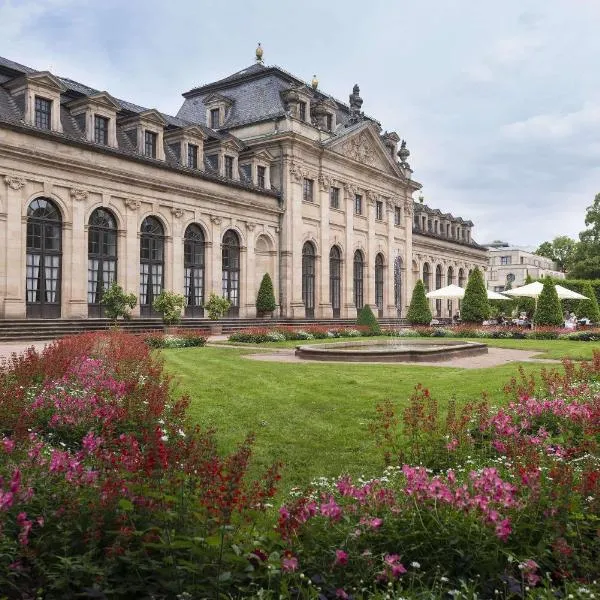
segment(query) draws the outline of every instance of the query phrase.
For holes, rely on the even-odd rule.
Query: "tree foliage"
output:
[[[487,296],[486,286],[481,271],[476,267],[471,273],[468,280],[461,306],[461,319],[463,323],[481,323],[490,317],[490,305]]]
[[[163,321],[165,325],[175,325],[181,321],[182,313],[185,307],[185,298],[182,294],[178,294],[172,291],[167,290],[163,290],[154,300],[152,305],[154,310],[162,315]]]
[[[558,236],[553,239],[552,242],[545,242],[540,245],[535,252],[535,254],[546,257],[556,262],[558,269],[562,271],[566,271],[572,263],[574,257],[575,249],[577,242],[573,239],[567,236]]]
[[[600,194],[596,194],[593,203],[586,208],[585,224],[587,228],[579,234],[579,241],[575,246],[571,264],[568,269],[569,278],[584,279],[596,279],[600,278]]]
[[[414,287],[410,304],[407,314],[407,319],[410,324],[429,325],[432,319],[432,314],[429,306],[429,302],[426,297],[423,281],[420,278],[416,283]]]
[[[538,299],[533,321],[537,325],[559,326],[563,324],[564,319],[561,304],[554,284],[550,278],[545,278],[542,291]]]
[[[591,283],[587,282],[583,287],[582,294],[588,298],[580,301],[577,307],[576,315],[580,318],[588,318],[592,323],[596,323],[600,322],[600,311],[596,297],[593,289]]]
[[[265,273],[261,281],[256,300],[256,309],[258,314],[267,313],[272,313],[276,307],[276,302],[274,294],[273,285],[270,275]]]
[[[373,335],[377,335],[381,333],[381,328],[377,319],[370,306],[368,304],[365,305],[359,310],[357,318],[357,325],[367,327],[369,328],[369,332]]]

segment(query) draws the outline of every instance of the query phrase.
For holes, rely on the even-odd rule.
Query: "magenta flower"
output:
[[[400,560],[400,556],[397,554],[388,554],[384,556],[384,561],[387,565],[391,565],[390,566],[395,564]]]
[[[321,504],[320,509],[322,515],[328,517],[333,520],[337,520],[341,518],[342,510],[338,504],[334,500],[333,496],[330,496],[328,502]]]
[[[380,518],[374,518],[369,521],[370,528],[377,529],[383,524],[383,520]]]
[[[336,598],[340,598],[342,600],[347,600],[349,599],[349,595],[346,593],[344,589],[340,588],[339,588],[337,589],[336,590]]]
[[[282,570],[286,572],[292,572],[297,570],[298,566],[298,559],[293,556],[288,557],[284,557],[282,561]]]
[[[2,441],[2,446],[4,450],[7,454],[9,454],[13,452],[15,446],[15,442],[9,438],[3,438]]]
[[[512,530],[510,523],[510,519],[506,518],[496,525],[496,533],[497,537],[506,542]]]
[[[339,549],[337,550],[336,551],[336,558],[334,564],[335,565],[340,565],[342,566],[347,564],[348,560],[348,554],[344,551]]]

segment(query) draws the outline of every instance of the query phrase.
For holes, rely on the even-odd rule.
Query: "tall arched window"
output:
[[[438,264],[436,268],[435,285],[435,289],[440,289],[442,286],[442,267]],[[436,302],[436,315],[441,318],[442,306],[442,302],[439,298]]]
[[[164,230],[162,225],[156,217],[149,216],[145,218],[141,226],[140,251],[140,307],[142,316],[157,316],[152,307],[154,299],[162,292],[164,284]]]
[[[305,308],[305,314],[306,318],[314,318],[315,294],[315,250],[312,243],[307,242],[303,245],[302,254],[302,297]]]
[[[329,257],[330,265],[330,301],[332,306],[334,318],[340,318],[341,298],[341,254],[340,250],[337,246],[333,246],[330,251]]]
[[[91,215],[89,220],[88,235],[88,316],[93,317],[104,317],[104,307],[100,304],[103,293],[116,280],[117,266],[117,225],[113,214],[105,208],[97,208]]]
[[[465,280],[464,271],[461,267],[458,272],[458,286],[462,288],[466,287],[465,286]]]
[[[455,284],[454,283],[454,272],[452,267],[449,267],[447,273],[447,285]],[[453,302],[451,299],[447,299],[447,307],[448,315],[453,316]]]
[[[46,198],[37,198],[30,203],[27,212],[26,282],[26,315],[30,318],[61,318],[61,269],[62,247],[62,218],[59,210],[53,202]]]
[[[383,255],[379,253],[376,255],[375,262],[375,298],[376,306],[378,307],[379,317],[383,317],[384,301],[384,260]]]
[[[394,303],[396,307],[397,315],[399,319],[402,315],[402,260],[400,256],[397,256],[394,260]]]
[[[185,315],[188,317],[203,317],[204,313],[205,265],[205,238],[202,228],[196,224],[192,224],[187,227],[184,237],[184,294],[186,301]]]
[[[360,250],[356,250],[354,254],[353,269],[354,297],[354,303],[358,311],[364,306],[364,288],[363,284],[364,270],[364,261],[362,252]]]
[[[223,236],[222,247],[222,295],[228,299],[232,303],[227,316],[239,316],[240,296],[240,243],[239,238],[236,232],[232,230],[228,230]]]
[[[431,288],[430,289],[431,282],[430,280],[431,276],[430,267],[428,263],[423,264],[423,282],[425,289],[425,293],[429,292]]]

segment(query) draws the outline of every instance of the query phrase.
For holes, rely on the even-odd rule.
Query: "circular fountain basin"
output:
[[[451,341],[431,339],[411,339],[356,341],[297,346],[295,353],[297,357],[308,360],[358,362],[427,362],[448,360],[459,357],[487,354],[489,349],[486,344],[475,342]]]

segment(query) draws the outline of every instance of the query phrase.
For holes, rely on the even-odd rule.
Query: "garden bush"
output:
[[[593,323],[600,323],[600,311],[594,291],[590,282],[586,282],[581,293],[588,298],[586,299],[580,300],[577,306],[576,314],[578,318],[587,318]]]
[[[487,293],[483,276],[480,270],[476,267],[470,274],[465,291],[464,297],[461,304],[461,319],[463,323],[467,323],[480,324],[490,316],[490,305],[487,297]]]
[[[273,284],[270,275],[265,273],[261,281],[256,300],[256,309],[259,316],[272,313],[276,307],[276,302],[273,289]]]
[[[153,301],[152,307],[157,313],[161,314],[164,324],[170,326],[180,323],[183,311],[184,311],[186,301],[184,295],[167,290],[163,290]]]
[[[534,323],[541,326],[559,326],[564,323],[564,319],[562,309],[555,286],[549,278],[545,278],[542,291],[538,299],[534,317]]]
[[[152,332],[144,336],[145,342],[152,348],[174,348],[201,347],[205,345],[207,341],[207,333],[204,331],[198,331],[187,329],[175,329],[172,333],[166,334],[162,332]]]
[[[369,333],[372,335],[381,335],[381,328],[379,323],[370,306],[367,304],[362,307],[359,312],[357,318],[357,325],[368,329]]]
[[[407,314],[407,318],[408,322],[414,325],[429,325],[432,319],[432,314],[429,306],[429,302],[426,297],[423,281],[418,279],[414,287],[410,304]]]

